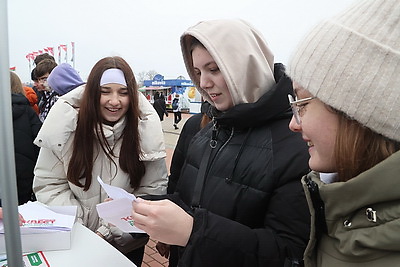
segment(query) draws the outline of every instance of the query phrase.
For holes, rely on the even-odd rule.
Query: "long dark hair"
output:
[[[80,187],[86,192],[89,188],[93,179],[92,173],[94,162],[96,158],[95,154],[101,148],[114,165],[116,165],[111,156],[115,156],[105,137],[102,126],[103,120],[99,106],[101,93],[100,86],[100,80],[105,70],[113,68],[121,69],[123,71],[127,85],[130,102],[128,110],[126,114],[126,124],[121,137],[122,143],[119,158],[119,164],[121,169],[129,175],[131,188],[137,188],[140,184],[141,180],[145,173],[145,168],[144,164],[140,159],[141,150],[140,148],[138,124],[139,120],[138,89],[136,81],[132,70],[126,61],[120,57],[106,57],[97,62],[91,71],[89,75],[81,101],[75,135],[73,143],[73,152],[69,164],[67,174],[68,181]],[[85,178],[84,186],[79,180]]]

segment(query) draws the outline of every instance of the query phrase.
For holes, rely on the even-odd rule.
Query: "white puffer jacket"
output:
[[[108,159],[102,150],[99,151],[93,166],[93,178],[89,190],[85,190],[67,181],[67,172],[70,159],[72,155],[72,148],[78,116],[80,98],[84,90],[83,85],[60,98],[52,108],[34,143],[42,148],[34,171],[35,175],[33,189],[38,201],[50,205],[74,205],[78,207],[77,216],[77,221],[81,223],[93,231],[101,233],[108,241],[112,242],[118,239],[117,246],[125,247],[130,242],[131,236],[126,234],[127,240],[121,241],[122,232],[99,219],[96,209],[96,204],[103,202],[108,196],[97,181],[95,177],[100,176],[105,183],[119,187],[138,196],[150,194],[155,195],[165,194],[167,185],[167,170],[165,160],[166,153],[161,125],[157,114],[151,105],[143,95],[139,93],[139,106],[140,112],[139,129],[141,141],[142,156],[141,160],[145,163],[146,172],[138,189],[134,191],[130,186],[128,174],[122,171],[118,164],[118,159],[114,157],[115,165]],[[119,155],[120,148],[122,141],[121,136],[126,121],[122,119],[112,127],[103,125],[105,135],[115,155]]]

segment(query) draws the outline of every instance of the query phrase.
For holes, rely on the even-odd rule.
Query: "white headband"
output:
[[[107,69],[107,70],[103,72],[100,82],[100,86],[102,86],[106,84],[115,83],[120,84],[124,86],[127,86],[124,74],[120,69],[112,68],[114,69]]]

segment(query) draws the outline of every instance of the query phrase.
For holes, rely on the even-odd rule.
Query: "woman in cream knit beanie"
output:
[[[299,45],[290,62],[288,72],[293,80],[295,97],[289,96],[294,115],[289,126],[292,131],[300,132],[309,146],[310,159],[309,164],[313,171],[302,179],[312,218],[312,225],[310,241],[305,253],[305,266],[399,266],[400,262],[400,143],[400,0],[361,0],[340,14],[317,25]]]

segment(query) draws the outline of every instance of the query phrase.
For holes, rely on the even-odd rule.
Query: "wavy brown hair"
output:
[[[10,72],[10,79],[11,93],[18,94],[23,94],[25,97],[25,92],[23,88],[22,83],[20,79],[17,74],[11,71]]]
[[[37,79],[44,75],[48,73],[50,74],[53,69],[57,66],[57,64],[54,60],[48,59],[43,59],[43,60],[39,62],[35,69],[35,75]]]
[[[114,154],[105,137],[102,126],[103,120],[100,109],[100,98],[101,94],[100,85],[100,80],[105,70],[115,68],[122,70],[124,74],[127,86],[130,102],[126,115],[126,124],[121,137],[122,143],[119,158],[119,164],[121,169],[129,175],[131,188],[137,188],[140,184],[141,180],[145,173],[145,168],[144,164],[140,159],[141,150],[140,148],[138,124],[139,120],[138,89],[136,81],[132,70],[126,61],[120,57],[106,57],[97,62],[94,66],[89,75],[81,101],[73,146],[73,151],[71,159],[69,163],[67,174],[68,181],[80,187],[86,192],[89,188],[93,178],[92,176],[93,164],[96,158],[95,152],[102,149],[106,155],[115,166],[117,163],[113,161],[112,156],[119,156]],[[85,178],[84,186],[79,180]]]
[[[336,138],[335,153],[335,157],[339,181],[346,181],[351,179],[363,172],[371,168],[391,155],[400,149],[400,143],[389,139],[363,126],[358,122],[347,117],[344,113],[334,110],[339,116],[339,130]]]

